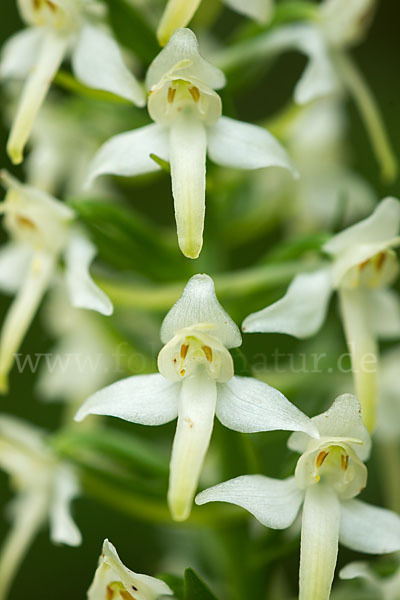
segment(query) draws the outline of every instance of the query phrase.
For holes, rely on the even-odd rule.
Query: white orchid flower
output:
[[[49,359],[42,362],[36,383],[37,396],[42,400],[53,402],[57,400],[63,400],[71,405],[71,412],[75,406],[74,412],[88,396],[111,381],[116,368],[115,357],[112,353],[112,343],[109,335],[101,325],[96,314],[75,308],[69,303],[67,292],[61,280],[52,289],[47,302],[43,309],[46,328],[57,341],[51,352]]]
[[[101,390],[88,399],[78,412],[75,418],[80,421],[90,414],[115,416],[131,422],[149,425],[161,425],[179,417],[172,450],[168,499],[171,512],[174,520],[183,520],[188,517],[212,433],[215,414],[223,425],[239,432],[253,432],[279,429],[307,431],[312,436],[315,432],[310,420],[294,406],[278,391],[263,383],[251,378],[234,376],[233,361],[229,349],[241,345],[241,337],[238,328],[223,309],[216,298],[212,279],[206,275],[196,275],[190,279],[181,297],[164,319],[161,330],[161,338],[164,345],[158,356],[159,374],[129,377]]]
[[[207,62],[200,56],[196,36],[188,29],[179,29],[173,35],[167,45],[150,65],[146,78],[146,84],[149,91],[148,111],[155,123],[133,131],[117,135],[103,145],[94,158],[89,173],[88,183],[101,174],[113,174],[128,176],[155,171],[161,168],[151,155],[170,161],[173,193],[179,245],[183,253],[190,258],[196,258],[201,252],[205,210],[206,151],[213,162],[246,170],[272,166],[281,167],[296,173],[285,151],[271,134],[263,128],[221,116],[221,99],[214,90],[224,86],[225,78],[221,71]]]
[[[106,539],[103,544],[102,553],[99,559],[99,563],[92,583],[88,591],[87,596],[87,600],[156,600],[161,596],[172,595],[173,593],[167,584],[161,580],[147,575],[135,573],[126,567],[120,559],[114,546]]]
[[[196,498],[196,504],[219,501],[235,504],[246,509],[265,526],[275,529],[283,529],[292,525],[302,505],[301,553],[300,560],[300,600],[328,600],[335,569],[339,542],[355,551],[376,554],[400,551],[400,517],[393,512],[367,504],[355,498],[366,485],[367,471],[363,461],[367,460],[370,450],[370,439],[361,417],[360,405],[355,397],[348,393],[337,398],[329,410],[311,419],[319,432],[319,438],[315,439],[304,433],[293,433],[287,445],[293,450],[302,453],[295,470],[295,476],[284,480],[279,480],[259,475],[245,475],[220,484],[201,492]]]
[[[378,576],[367,562],[357,561],[349,564],[342,568],[339,573],[339,577],[344,580],[361,579],[363,583],[364,588],[374,594],[373,598],[377,600],[398,600],[400,596],[400,568],[397,568],[396,572],[389,576],[383,578]]]
[[[253,43],[251,55],[256,56],[285,51],[293,49],[305,54],[309,61],[294,90],[294,101],[299,104],[305,104],[325,96],[342,96],[346,90],[353,97],[365,124],[384,177],[393,180],[397,171],[397,161],[388,139],[379,109],[371,92],[357,68],[351,60],[348,50],[364,38],[376,6],[376,0],[323,0],[315,9],[315,16],[310,21],[286,25],[260,36],[258,43]],[[240,49],[233,49],[234,61],[240,60]]]
[[[86,176],[88,165],[101,140],[108,134],[109,128],[118,126],[118,120],[107,114],[101,104],[101,112],[94,109],[91,104],[88,112],[80,101],[68,99],[62,102],[59,97],[50,96],[42,108],[35,122],[31,136],[31,148],[28,156],[24,163],[27,181],[33,186],[41,189],[55,196],[61,188],[66,196],[79,194],[82,198],[82,189]],[[90,192],[99,196],[112,193],[99,182],[101,185],[97,186]]]
[[[184,27],[191,21],[202,0],[167,0],[167,4],[158,27],[157,36],[159,41],[162,46],[166,44],[176,29]],[[266,22],[272,17],[274,6],[274,0],[249,0],[245,2],[241,0],[224,0],[225,4],[234,10],[251,18],[261,22]]]
[[[356,392],[362,407],[364,420],[368,429],[372,430],[375,423],[376,402],[378,397],[377,386],[378,338],[388,339],[400,336],[400,315],[398,296],[388,287],[398,275],[398,265],[394,248],[400,244],[399,230],[400,226],[400,202],[393,198],[385,198],[369,217],[337,234],[322,247],[332,258],[332,265],[315,272],[296,276],[284,297],[276,303],[246,317],[243,323],[243,332],[279,332],[305,338],[315,334],[321,327],[325,318],[330,297],[333,291],[338,292],[344,329],[351,356]]]
[[[0,338],[0,391],[5,392],[8,386],[8,374],[12,366],[14,355],[18,349],[46,290],[50,284],[60,258],[65,260],[65,276],[69,297],[73,306],[92,309],[107,315],[112,314],[112,304],[105,294],[96,286],[89,274],[89,267],[96,253],[96,249],[89,240],[73,227],[74,213],[69,207],[47,194],[28,185],[22,184],[3,170],[0,174],[0,181],[7,190],[6,198],[0,205],[0,214],[4,215],[3,223],[12,240],[0,249],[0,290],[10,293],[16,293],[16,297],[9,310],[3,323]]]
[[[305,106],[290,124],[283,136],[284,142],[300,174],[300,178],[293,182],[286,177],[285,181],[289,182],[289,192],[294,202],[294,214],[290,224],[298,231],[314,231],[323,227],[331,228],[340,213],[342,222],[346,225],[353,223],[369,214],[374,208],[378,200],[370,185],[347,165],[344,140],[348,129],[343,105],[335,98],[329,97],[317,100]]]
[[[81,544],[81,535],[70,514],[70,503],[79,494],[79,485],[74,470],[68,465],[59,461],[46,444],[46,440],[41,431],[12,417],[2,414],[0,418],[0,468],[10,474],[12,484],[18,494],[10,507],[10,513],[13,523],[12,527],[4,541],[0,553],[0,600],[4,600],[20,564],[34,536],[48,519],[50,525],[50,536],[53,543],[74,546]]]
[[[24,79],[25,83],[16,116],[8,139],[7,150],[12,161],[17,164],[23,161],[23,151],[30,134],[34,121],[47,93],[51,83],[65,56],[72,52],[73,69],[77,77],[84,83],[95,88],[116,93],[130,100],[139,106],[144,106],[145,100],[144,93],[140,85],[124,64],[118,45],[92,17],[91,12],[93,8],[88,0],[18,0],[17,4],[22,18],[28,27],[11,37],[4,46],[0,68],[0,79]]]

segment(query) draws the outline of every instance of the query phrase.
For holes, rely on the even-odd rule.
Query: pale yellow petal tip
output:
[[[363,421],[366,428],[368,432],[372,435],[375,429],[376,425],[376,418],[374,413],[373,415],[371,411],[365,411],[364,409],[363,414]]]
[[[384,183],[393,183],[396,179],[398,175],[398,164],[396,159],[393,156],[392,159],[385,164],[382,168],[381,173],[381,177]]]
[[[202,247],[202,239],[200,242],[196,243],[190,242],[184,243],[180,243],[179,245],[181,250],[185,257],[192,259],[196,259],[199,257]]]
[[[177,522],[182,522],[188,519],[190,515],[191,511],[191,503],[187,503],[187,499],[179,498],[175,498],[173,499],[169,499],[169,507],[172,519]]]
[[[21,164],[23,161],[23,153],[22,148],[14,146],[15,145],[7,145],[7,153],[12,163],[15,165]]]
[[[160,46],[164,47],[166,45],[170,38],[173,32],[168,28],[161,26],[163,27],[160,26],[157,31],[157,38],[160,45]]]
[[[7,394],[9,390],[8,376],[4,373],[0,374],[0,394],[3,395]]]

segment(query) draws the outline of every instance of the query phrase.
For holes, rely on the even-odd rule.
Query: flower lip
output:
[[[220,382],[225,382],[232,378],[234,373],[232,356],[226,348],[218,338],[209,333],[216,329],[216,325],[212,323],[201,323],[194,326],[183,328],[163,347],[158,356],[158,367],[161,374],[166,378],[173,381],[179,381],[193,374],[200,368],[205,369],[209,377]]]

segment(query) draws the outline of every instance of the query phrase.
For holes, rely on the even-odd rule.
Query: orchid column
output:
[[[115,416],[132,422],[148,425],[161,425],[179,417],[172,450],[168,496],[168,501],[173,519],[180,521],[188,518],[211,437],[215,414],[224,426],[236,431],[247,432],[267,431],[276,429],[304,431],[312,436],[318,434],[309,419],[294,406],[279,392],[266,384],[251,378],[234,376],[233,359],[228,349],[241,345],[241,337],[238,328],[221,306],[215,295],[213,281],[206,275],[195,275],[188,283],[182,296],[166,316],[161,329],[161,338],[164,344],[158,358],[159,374],[129,377],[105,388],[90,397],[77,413],[76,418],[79,422],[90,414]]]

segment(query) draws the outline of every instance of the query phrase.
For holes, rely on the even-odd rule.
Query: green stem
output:
[[[171,525],[172,521],[170,513],[167,506],[167,502],[159,502],[153,499],[128,492],[117,490],[106,484],[99,478],[85,473],[84,482],[86,492],[91,496],[136,519],[142,519],[146,522]],[[238,522],[244,519],[246,515],[234,509],[230,510],[223,506],[220,511],[219,507],[213,507],[209,510],[203,507],[199,508],[194,507],[189,520],[181,524],[181,526],[198,526],[211,525],[223,522],[228,523]]]
[[[382,178],[388,182],[393,181],[397,174],[398,167],[397,160],[386,132],[382,116],[375,98],[373,94],[356,65],[348,54],[338,52],[336,55],[336,62],[341,75],[359,110],[368,134],[378,162],[380,166]]]
[[[381,439],[377,445],[379,454],[378,454],[382,467],[382,485],[386,506],[395,512],[400,514],[400,445],[396,440],[381,441]]]
[[[263,265],[243,270],[215,275],[214,280],[217,294],[220,299],[244,296],[257,291],[270,289],[288,282],[298,273],[317,269],[320,263],[314,260],[309,262],[299,261]],[[146,285],[122,282],[98,277],[97,283],[116,305],[150,311],[160,311],[169,309],[181,295],[185,282],[157,286],[150,284]]]

